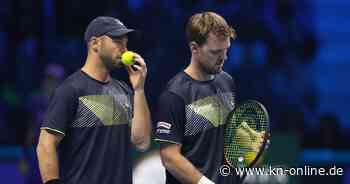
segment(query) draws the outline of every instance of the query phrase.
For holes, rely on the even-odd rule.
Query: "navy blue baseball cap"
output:
[[[90,22],[86,29],[84,36],[84,41],[89,42],[92,36],[93,37],[97,37],[105,35],[108,36],[112,38],[121,36],[136,31],[133,29],[129,29],[119,20],[115,18],[106,16],[99,16]]]

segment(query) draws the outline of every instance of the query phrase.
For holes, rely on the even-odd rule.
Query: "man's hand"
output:
[[[147,68],[143,58],[138,54],[136,53],[134,53],[134,59],[137,64],[135,64],[131,66],[127,66],[127,70],[129,74],[129,79],[131,83],[134,90],[134,91],[143,90],[147,73]]]
[[[234,139],[238,141],[237,144],[243,146],[241,147],[249,148],[247,149],[257,153],[262,145],[264,140],[265,132],[266,131],[258,132],[250,128],[248,124],[246,122],[242,122],[242,123],[236,131],[236,136],[238,137]]]

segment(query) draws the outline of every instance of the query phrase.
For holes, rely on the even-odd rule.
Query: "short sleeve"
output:
[[[162,93],[159,99],[157,107],[156,121],[154,127],[156,139],[155,140],[159,142],[166,142],[171,143],[182,144],[184,134],[185,114],[185,105],[183,99],[177,95],[168,91]]]
[[[75,90],[72,86],[63,84],[56,89],[52,97],[51,97],[49,105],[45,115],[45,117],[41,127],[41,129],[48,129],[52,131],[60,133],[64,135],[69,125],[73,120],[78,103],[78,100],[75,94]]]

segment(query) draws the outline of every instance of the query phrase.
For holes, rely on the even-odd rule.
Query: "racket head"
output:
[[[269,125],[270,121],[268,113],[266,109],[262,104],[257,101],[253,100],[248,101],[239,105],[232,111],[231,111],[227,117],[224,139],[224,152],[226,161],[230,166],[235,167],[252,167],[259,159],[266,147],[269,142],[269,132],[270,130]]]

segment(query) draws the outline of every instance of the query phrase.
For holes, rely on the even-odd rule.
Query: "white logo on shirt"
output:
[[[169,130],[169,128],[170,130],[172,125],[170,123],[164,122],[158,122],[157,124],[157,128],[164,128]]]

